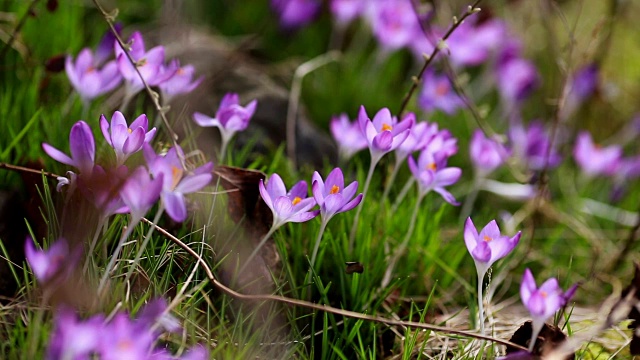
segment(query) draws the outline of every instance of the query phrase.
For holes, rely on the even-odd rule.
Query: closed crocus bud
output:
[[[138,116],[129,126],[122,112],[116,111],[111,118],[110,124],[104,115],[100,116],[100,128],[108,144],[114,149],[116,156],[118,165],[122,165],[130,155],[142,149],[143,144],[148,143],[153,139],[156,131],[155,127],[148,131],[148,120],[145,114]]]
[[[95,141],[91,129],[87,123],[83,121],[79,121],[71,127],[69,142],[71,157],[70,157],[47,143],[42,144],[44,151],[51,157],[61,163],[72,166],[78,169],[83,176],[90,176],[94,167],[95,155]]]

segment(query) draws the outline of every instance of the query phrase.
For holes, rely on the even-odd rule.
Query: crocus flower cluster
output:
[[[179,357],[175,357],[164,348],[159,348],[155,345],[164,332],[180,332],[180,325],[177,319],[168,313],[166,302],[162,299],[157,299],[150,302],[140,310],[136,319],[131,319],[127,313],[123,312],[118,313],[108,322],[103,314],[94,315],[86,319],[80,319],[73,310],[66,308],[58,309],[54,321],[54,328],[51,335],[46,355],[48,359],[86,359],[96,357],[103,359],[180,359],[186,360],[208,359],[208,352],[206,348],[198,345]]]
[[[108,31],[101,42],[94,56],[90,49],[86,48],[81,51],[75,61],[71,56],[67,57],[65,67],[67,75],[75,91],[79,94],[86,106],[91,100],[116,88],[125,79],[125,104],[144,87],[141,76],[149,86],[160,86],[166,104],[174,95],[189,93],[200,84],[203,78],[193,79],[194,68],[190,66],[181,67],[177,61],[172,61],[168,66],[164,66],[165,54],[164,47],[158,46],[146,51],[143,36],[138,32],[134,32],[128,41],[131,45],[130,54],[136,66],[132,65],[124,50],[116,40],[115,36]],[[105,61],[114,54],[115,48],[115,60]]]
[[[384,108],[378,111],[372,121],[368,116],[364,106],[361,106],[358,116],[358,121],[362,135],[366,138],[373,164],[377,163],[384,155],[396,149],[406,140],[410,133],[411,129],[415,122],[415,116],[405,116],[402,121],[398,121],[397,117],[391,115],[390,109]]]
[[[449,115],[453,115],[459,108],[463,107],[464,103],[457,93],[454,90],[450,80],[446,75],[437,74],[432,69],[425,72],[423,79],[423,86],[418,99],[418,104],[422,110],[430,113],[439,110]]]

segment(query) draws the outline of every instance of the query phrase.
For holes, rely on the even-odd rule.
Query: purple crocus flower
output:
[[[520,231],[512,237],[502,236],[495,220],[490,221],[479,233],[470,217],[465,221],[464,232],[464,240],[467,248],[474,260],[479,277],[483,278],[486,273],[493,263],[509,254],[519,242],[521,235]]]
[[[432,152],[423,150],[420,155],[417,164],[411,155],[408,160],[409,167],[419,186],[421,197],[433,190],[439,194],[449,203],[457,206],[458,204],[452,194],[445,189],[445,187],[453,184],[458,181],[461,175],[461,169],[456,167],[447,167],[447,155],[443,152]]]
[[[104,330],[101,335],[99,346],[100,359],[108,360],[131,359],[148,359],[154,342],[157,338],[150,329],[141,329],[136,322],[130,320],[128,314],[124,313],[118,313],[110,322],[104,326]]]
[[[354,154],[368,147],[367,139],[362,134],[358,121],[349,122],[349,116],[344,113],[333,117],[330,123],[330,131],[337,145],[341,159],[346,160],[350,159]]]
[[[70,270],[69,261],[70,252],[67,242],[63,237],[54,242],[47,250],[36,250],[32,238],[27,236],[25,244],[25,252],[26,258],[37,280],[45,285],[48,282],[55,276],[62,272]]]
[[[288,29],[294,29],[305,25],[313,21],[319,13],[321,6],[321,2],[317,0],[272,0],[271,3],[272,7],[277,14],[279,18],[281,26]]]
[[[79,121],[72,126],[70,133],[69,140],[71,158],[59,150],[46,143],[42,144],[44,151],[52,158],[64,164],[72,166],[78,169],[82,175],[90,175],[94,166],[95,154],[95,144],[93,135],[89,126],[85,121]]]
[[[156,154],[150,145],[145,144],[143,151],[144,156],[149,168],[150,173],[156,178],[163,178],[161,197],[167,213],[174,221],[181,222],[185,220],[187,216],[186,203],[184,195],[195,192],[208,185],[212,178],[211,170],[213,169],[213,163],[210,162],[198,168],[194,169],[192,174],[186,175],[179,156],[184,157],[182,149],[178,147],[172,147],[164,157]]]
[[[497,75],[497,85],[499,92],[509,111],[515,108],[525,99],[529,96],[534,89],[538,86],[539,78],[537,70],[535,66],[531,61],[518,57],[498,62]]]
[[[310,211],[316,204],[316,200],[312,197],[307,197],[308,187],[307,183],[303,180],[294,185],[288,193],[284,183],[279,175],[274,173],[270,177],[266,184],[261,180],[259,186],[260,195],[273,214],[273,223],[272,228],[276,228],[288,222],[305,222],[315,217],[319,214],[320,210]]]
[[[235,93],[227,93],[223,98],[217,111],[214,118],[209,117],[201,113],[197,112],[193,113],[193,118],[198,125],[204,127],[217,127],[220,132],[222,140],[222,149],[221,153],[224,157],[224,151],[230,139],[236,132],[245,130],[248,126],[251,118],[255,112],[257,105],[257,100],[253,100],[243,107],[239,103],[239,96]]]
[[[100,213],[104,219],[114,214],[121,214],[128,213],[129,210],[119,195],[120,188],[126,181],[128,177],[128,168],[123,165],[116,167],[108,167],[106,170],[99,165],[95,165],[90,176],[83,176],[78,178],[78,187],[85,198],[89,200]]]
[[[142,331],[154,328],[156,324],[160,326],[160,328],[166,331],[175,333],[180,332],[181,326],[177,318],[170,314],[167,309],[168,308],[166,300],[161,297],[150,300],[136,315],[135,324]]]
[[[438,152],[443,152],[448,158],[454,155],[458,152],[457,139],[451,135],[450,130],[444,129],[439,131],[433,136],[429,140],[426,144],[423,149],[424,151],[428,151],[433,153]]]
[[[471,140],[469,148],[470,150],[470,158],[480,177],[484,177],[496,169],[503,164],[509,155],[509,152],[498,142],[492,139],[486,138],[481,130],[477,129],[474,133]]]
[[[115,61],[111,61],[107,63],[100,69],[95,65],[96,61],[91,50],[85,47],[79,54],[75,62],[71,56],[67,56],[65,63],[65,69],[70,82],[85,104],[87,104],[93,99],[112,90],[119,85],[122,79]]]
[[[620,165],[622,154],[622,148],[618,145],[613,145],[606,147],[600,147],[594,143],[589,132],[583,131],[578,135],[574,151],[574,156],[575,160],[587,177],[592,177],[598,175],[614,175]]]
[[[356,195],[358,187],[358,182],[354,181],[345,187],[343,174],[340,168],[335,168],[330,172],[325,182],[317,171],[312,175],[312,191],[314,199],[320,207],[320,213],[324,222],[328,222],[330,218],[336,214],[348,211],[356,207],[362,201],[363,193]]]
[[[114,53],[114,43],[116,42],[116,38],[112,31],[108,29],[103,36],[101,40],[96,49],[94,59],[94,66],[98,67],[105,63],[109,58],[113,57]],[[117,23],[113,25],[119,36],[123,27],[122,23]]]
[[[169,103],[173,97],[183,94],[187,94],[194,90],[204,80],[203,76],[193,80],[195,70],[192,65],[188,65],[181,67],[178,60],[174,60],[166,67],[162,66],[160,72],[161,76],[169,72],[174,75],[158,85],[161,91],[164,104],[165,103]]]
[[[511,141],[514,155],[516,157],[526,164],[529,169],[537,171],[541,170],[546,167],[551,168],[558,166],[562,159],[554,146],[549,150],[550,141],[543,123],[539,121],[532,121],[526,129],[522,124],[517,124],[512,126],[509,131],[509,137]]]
[[[416,32],[421,31],[417,16],[410,0],[378,0],[370,3],[367,13],[372,29],[374,35],[384,49],[395,50],[409,45],[415,36]]]
[[[125,118],[121,112],[117,111],[112,116],[110,125],[107,121],[105,116],[101,114],[100,121],[101,130],[107,142],[115,151],[118,165],[123,164],[130,155],[140,150],[144,143],[149,143],[153,138],[156,131],[155,127],[148,131],[148,120],[146,115],[142,114],[132,122],[131,126],[128,126]]]
[[[137,69],[149,86],[156,86],[174,75],[168,72],[160,75],[160,70],[164,63],[165,51],[164,47],[158,45],[146,52],[144,41],[142,35],[136,30],[129,39],[129,43],[131,43],[131,49],[129,53],[136,64]],[[126,90],[125,99],[129,99],[145,87],[136,70],[129,60],[121,46],[116,41],[115,46],[116,62],[120,72],[126,81]]]
[[[86,320],[80,320],[73,310],[63,307],[58,309],[54,318],[54,327],[50,336],[50,340],[46,354],[46,359],[90,359],[92,354],[97,353],[104,329],[104,316],[94,316]]]
[[[532,317],[532,334],[529,351],[533,350],[538,334],[543,327],[547,319],[551,317],[555,312],[566,305],[577,289],[577,285],[572,286],[566,293],[560,288],[557,279],[551,278],[546,281],[538,288],[534,278],[530,270],[526,268],[520,287],[520,293],[522,301],[525,306],[529,311]]]
[[[388,108],[384,108],[378,111],[374,117],[373,121],[369,119],[364,106],[361,106],[358,116],[358,122],[362,133],[366,138],[371,153],[372,163],[377,163],[382,157],[385,154],[396,149],[406,140],[415,121],[414,117],[405,117],[402,122],[397,122],[397,118],[392,116]]]
[[[454,91],[450,81],[446,75],[438,75],[434,72],[430,70],[425,73],[422,90],[419,96],[418,101],[420,108],[427,112],[432,112],[439,109],[449,115],[455,114],[456,110],[464,106],[464,103],[457,93]]]
[[[153,179],[150,178],[150,175],[144,167],[140,166],[132,173],[122,187],[120,193],[122,200],[129,209],[132,219],[131,223],[135,223],[140,220],[155,203],[159,199],[163,186],[163,174],[160,174]]]
[[[475,22],[471,19],[460,25],[451,35],[446,42],[447,46],[447,52],[453,63],[458,66],[476,66],[485,62],[493,52],[495,52],[503,43],[506,36],[506,25],[500,20],[493,19],[480,23]],[[438,37],[444,35],[444,30],[436,31]]]
[[[405,141],[401,143],[399,147],[395,150],[396,156],[396,164],[403,162],[409,155],[416,151],[424,149],[438,133],[438,125],[435,123],[430,124],[426,122],[419,122],[412,127],[409,135]],[[415,120],[415,114],[410,113],[406,116],[412,116]]]
[[[559,116],[561,120],[565,120],[569,117],[587,100],[595,93],[598,85],[599,69],[596,64],[590,64],[578,70],[567,83],[563,92],[563,98],[564,102],[561,107]]]
[[[339,24],[346,24],[352,21],[362,14],[366,8],[367,4],[367,0],[331,0],[330,5],[330,10],[333,15]]]

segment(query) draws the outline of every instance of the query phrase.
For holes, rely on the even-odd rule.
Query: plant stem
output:
[[[98,237],[107,219],[107,217],[103,216],[98,222],[97,228],[92,239],[88,253],[88,256],[83,269],[83,273],[86,273],[88,270],[89,263],[92,258],[93,260],[93,256]]]
[[[125,284],[129,280],[133,272],[140,260],[144,251],[150,240],[152,233],[156,229],[156,225],[164,211],[164,207],[162,203],[158,209],[156,215],[152,221],[153,225],[148,230],[132,264],[131,265],[126,275],[125,280]]]
[[[261,240],[254,250],[253,251],[245,261],[245,263],[240,269],[239,273],[245,272],[244,271],[248,265],[259,252],[276,230],[277,230],[278,226],[275,225],[277,224],[273,224],[271,228],[267,233]]]
[[[532,353],[533,349],[534,349],[537,338],[538,335],[544,325],[544,322],[540,322],[532,321],[532,335],[530,341],[529,347],[528,349],[529,353]]]
[[[114,266],[127,238],[128,238],[137,224],[139,223],[140,219],[131,219],[130,223],[124,233],[123,233],[111,258],[100,281],[98,288],[98,294],[102,293],[109,277],[109,273],[113,270]]]
[[[483,293],[483,284],[484,274],[482,274],[478,273],[478,313],[480,328],[481,335],[485,336],[484,320],[484,316]]]
[[[229,140],[224,137],[222,137],[220,150],[218,162],[220,164],[222,164],[226,154],[226,151]]]
[[[380,204],[384,204],[388,197],[390,190],[394,183],[401,166],[402,162],[403,161],[396,158],[397,160],[395,163],[391,173],[388,179],[387,180],[387,184],[384,190]]]
[[[381,284],[381,288],[384,288],[390,283],[393,271],[398,261],[405,251],[408,245],[410,239],[413,234],[415,227],[418,212],[423,199],[425,194],[421,193],[416,201],[416,202],[410,222],[409,227],[402,242],[395,252],[393,257],[389,263]]]
[[[415,182],[415,177],[411,176],[407,181],[399,194],[396,198],[392,208],[391,211],[392,214],[396,212],[403,199],[404,199],[412,187]]]
[[[363,201],[359,204],[350,233],[349,242],[349,252],[353,251],[356,233],[360,215],[363,207],[364,200],[366,200],[367,195],[370,184],[374,171],[375,167],[380,159],[374,159],[372,156],[370,166],[367,177],[365,183],[363,193]]]
[[[310,263],[312,268],[314,267],[322,237],[325,231],[328,221],[324,219],[322,219],[322,223],[317,236],[312,255]]]
[[[484,176],[476,175],[473,182],[471,191],[465,199],[460,215],[460,220],[463,220],[470,216],[478,194],[480,185],[484,180]]]

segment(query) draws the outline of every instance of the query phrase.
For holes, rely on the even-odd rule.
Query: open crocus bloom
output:
[[[613,175],[619,168],[622,157],[622,148],[618,145],[613,145],[606,147],[601,147],[594,143],[589,132],[583,131],[578,136],[574,150],[574,154],[575,160],[586,175],[590,177],[598,175]]]
[[[319,214],[320,210],[310,211],[316,204],[314,197],[307,197],[308,187],[306,181],[301,181],[294,185],[288,193],[284,183],[279,175],[274,173],[269,179],[266,186],[262,180],[260,181],[259,190],[262,198],[273,213],[273,228],[276,228],[288,222],[305,222],[313,218]]]
[[[361,106],[358,117],[361,132],[367,139],[373,162],[376,163],[381,159],[383,155],[398,148],[402,142],[406,140],[415,121],[414,117],[405,117],[402,122],[397,122],[397,118],[392,116],[388,108],[384,108],[378,111],[372,121],[369,118],[363,105]]]
[[[35,249],[32,238],[28,236],[25,243],[25,253],[27,261],[32,269],[33,273],[38,281],[42,283],[46,283],[59,273],[66,270],[72,270],[69,261],[70,261],[69,256],[70,254],[68,245],[65,239],[61,238],[54,243],[46,250],[39,250]],[[66,269],[67,265],[70,269]]]
[[[338,147],[340,156],[344,160],[348,160],[356,153],[368,147],[367,140],[360,131],[360,127],[357,121],[351,122],[346,114],[341,114],[341,115],[333,117],[330,123],[330,131]]]
[[[503,146],[503,145],[492,139],[485,137],[481,130],[477,129],[474,133],[471,140],[469,148],[472,162],[480,176],[485,176],[493,171],[503,164],[509,155],[509,153]]]
[[[257,101],[253,100],[245,106],[239,105],[239,98],[238,94],[233,93],[229,93],[224,96],[216,113],[214,119],[198,112],[193,113],[193,118],[198,125],[204,127],[217,127],[220,131],[223,142],[226,143],[236,132],[245,130],[248,126],[251,118],[255,112],[257,105]]]
[[[419,106],[426,112],[432,112],[439,110],[449,115],[453,114],[460,108],[464,106],[464,103],[458,94],[454,90],[450,80],[446,75],[439,75],[429,69],[424,75],[423,86],[418,99]]]
[[[444,188],[457,182],[461,175],[461,169],[456,167],[447,167],[447,155],[443,152],[432,153],[429,151],[422,151],[417,163],[411,155],[408,161],[409,167],[414,177],[418,180],[421,196],[425,195],[432,190],[438,193],[449,203],[453,205],[458,205],[453,195]]]
[[[149,143],[153,138],[157,129],[155,127],[148,131],[148,120],[146,115],[142,114],[131,123],[131,126],[128,126],[125,118],[121,112],[117,111],[112,116],[110,125],[107,121],[105,116],[101,114],[100,121],[101,130],[107,142],[115,151],[118,165],[122,165],[130,155],[140,150],[144,143]]]
[[[336,168],[330,172],[325,182],[317,171],[312,175],[312,190],[314,198],[320,207],[320,211],[323,221],[327,222],[335,214],[348,211],[356,207],[361,201],[363,196],[361,193],[354,198],[358,187],[358,182],[355,181],[345,187],[343,174],[340,168]]]
[[[521,231],[512,237],[502,236],[495,220],[493,220],[484,227],[479,234],[470,216],[466,221],[464,229],[464,239],[467,248],[474,260],[478,274],[484,276],[493,263],[509,254],[519,242],[521,235]]]
[[[84,48],[78,55],[74,63],[72,56],[67,56],[65,63],[65,69],[70,82],[85,103],[99,96],[112,90],[119,85],[122,79],[115,61],[107,62],[100,70],[97,66],[93,54],[89,48]]]
[[[64,164],[72,166],[80,170],[80,174],[89,176],[94,166],[95,156],[95,144],[93,135],[89,126],[85,121],[79,121],[72,126],[70,133],[69,140],[71,158],[59,150],[44,142],[42,146],[45,152],[54,159]]]
[[[163,183],[162,174],[152,180],[150,175],[144,167],[140,166],[130,175],[120,190],[120,194],[123,202],[129,209],[132,219],[131,224],[140,220],[159,198]]]
[[[161,74],[170,73],[174,75],[158,85],[163,95],[163,101],[165,104],[171,101],[173,97],[181,94],[185,94],[189,93],[199,86],[204,79],[203,76],[193,80],[195,69],[192,65],[188,65],[181,67],[178,60],[173,60],[167,67],[163,66],[159,69]]]

